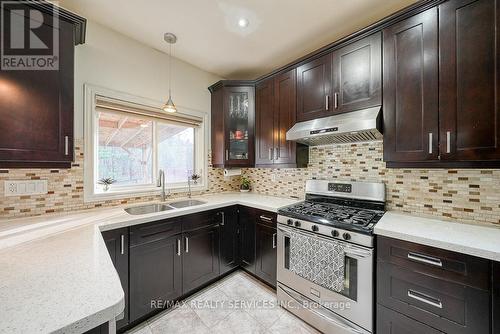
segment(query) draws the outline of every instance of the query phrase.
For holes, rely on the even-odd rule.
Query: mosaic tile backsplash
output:
[[[386,183],[388,209],[449,220],[472,223],[486,223],[495,224],[500,227],[500,170],[393,169],[386,168],[383,159],[382,142],[313,147],[310,150],[310,163],[307,169],[266,169],[252,168],[243,170],[243,175],[251,179],[254,192],[275,196],[305,198],[305,181],[312,178],[360,181],[377,181]],[[79,140],[76,144],[76,160],[70,170],[60,169],[0,169],[0,218],[38,215],[49,213],[78,210],[141,202],[160,199],[158,195],[85,203],[83,199],[83,149],[82,144]],[[3,197],[3,180],[15,180],[28,179],[48,179],[49,193],[45,195],[14,197]],[[202,193],[212,193],[238,190],[240,177],[224,178],[222,169],[209,168],[209,189]]]
[[[75,142],[75,161],[70,169],[0,169],[0,218],[3,218],[40,215],[50,213],[56,213],[89,209],[150,201],[159,200],[159,191],[149,196],[134,197],[116,200],[110,200],[95,202],[84,202],[83,183],[84,174],[83,170],[84,156],[83,144],[80,140]],[[4,197],[4,180],[26,180],[28,179],[48,179],[48,194],[42,195]],[[202,192],[193,192],[193,196],[203,193],[214,193],[235,190],[239,190],[239,177],[225,178],[222,169],[209,168],[208,172],[209,178],[209,186],[207,190]],[[185,196],[185,194],[172,194],[170,198]]]
[[[384,182],[386,186],[387,209],[423,216],[431,216],[441,219],[472,223],[482,223],[497,224],[500,228],[500,170],[479,170],[463,169],[457,170],[435,169],[387,169],[383,160],[383,149],[382,142],[313,147],[310,150],[309,168],[304,169],[245,169],[243,175],[251,179],[253,191],[275,196],[304,198],[305,194],[305,181],[312,178],[339,180]]]

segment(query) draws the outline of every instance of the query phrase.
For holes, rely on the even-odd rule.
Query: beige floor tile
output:
[[[221,321],[215,326],[210,329],[212,333],[223,334],[230,334],[234,333],[243,334],[263,334],[267,331],[261,324],[246,312],[242,310],[237,310],[231,313],[228,317]]]
[[[194,333],[198,334],[210,333],[208,328],[191,308],[187,307],[184,307],[173,310],[150,324],[152,334],[190,334]]]
[[[284,311],[283,315],[272,325],[268,332],[275,334],[281,334],[285,333],[287,334],[291,333],[296,334],[319,334],[319,332],[312,327],[307,324],[287,311]]]
[[[189,301],[189,306],[209,328],[214,326],[234,311],[231,305],[229,297],[220,290],[221,289],[216,288],[199,295]]]

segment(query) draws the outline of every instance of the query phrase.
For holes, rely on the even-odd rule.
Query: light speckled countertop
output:
[[[293,204],[298,201],[249,193],[220,193],[222,194],[193,197],[205,201],[203,205],[138,216],[133,216],[124,212],[123,207],[105,208],[58,215],[6,220],[0,220],[0,333],[81,333],[120,315],[124,308],[124,294],[117,274],[113,266],[100,232],[117,228],[238,204],[275,212],[280,207]]]
[[[387,212],[375,226],[374,230],[375,234],[444,249],[456,252],[484,258],[495,261],[500,261],[500,228],[481,225],[464,224],[419,217],[393,212]]]

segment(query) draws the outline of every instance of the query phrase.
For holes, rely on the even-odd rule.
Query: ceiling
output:
[[[141,0],[60,0],[62,6],[156,49],[167,52],[169,47],[163,40],[164,32],[172,32],[179,37],[174,49],[176,57],[207,71],[228,79],[253,79],[353,32],[417,1],[415,0]],[[246,28],[238,27],[239,18],[245,18],[250,22]]]

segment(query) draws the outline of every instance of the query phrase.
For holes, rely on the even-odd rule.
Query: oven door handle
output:
[[[304,298],[301,298],[300,295],[280,285],[277,287],[280,289],[287,295],[305,308],[309,311],[331,323],[351,333],[360,334],[365,334],[366,331],[356,328],[342,320],[339,315],[339,318],[334,318],[315,309],[305,305],[312,304]]]
[[[374,253],[370,250],[366,250],[357,248],[349,247],[351,246],[346,246],[345,249],[345,254],[351,257],[358,258],[364,258],[371,257],[373,254]]]

